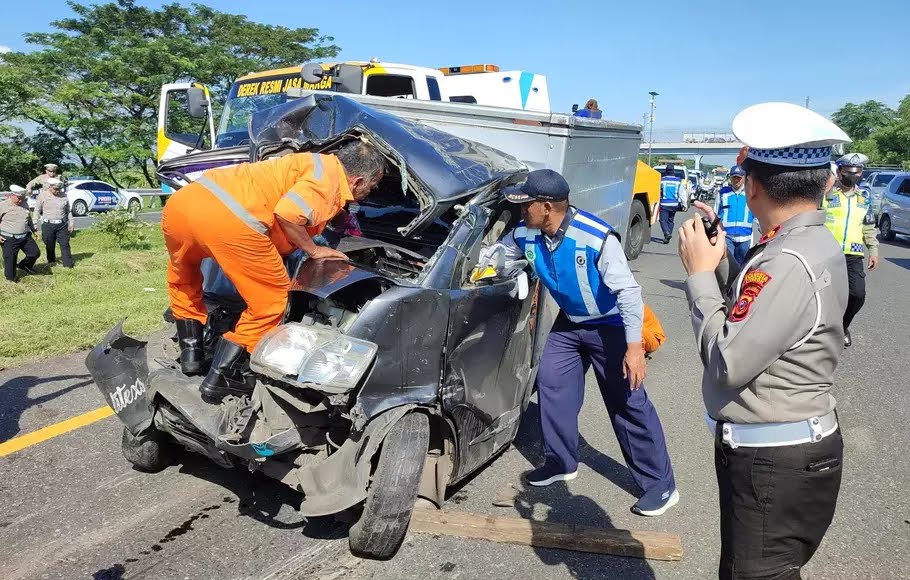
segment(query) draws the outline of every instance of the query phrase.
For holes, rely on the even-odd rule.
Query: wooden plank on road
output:
[[[682,557],[681,539],[678,535],[669,533],[612,529],[505,517],[485,516],[461,512],[453,512],[427,509],[414,511],[409,530],[416,532],[486,540],[505,543],[667,561],[679,561]]]

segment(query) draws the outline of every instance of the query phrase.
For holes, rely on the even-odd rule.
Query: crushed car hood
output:
[[[253,114],[249,122],[251,144],[195,153],[162,162],[157,169],[158,178],[177,189],[192,181],[205,170],[258,159],[263,151],[292,142],[303,151],[324,149],[327,144],[347,135],[363,135],[390,150],[399,160],[408,180],[417,183],[430,204],[452,202],[527,170],[526,166],[515,158],[491,147],[455,136],[423,124],[380,111],[343,96],[326,93],[309,95]]]
[[[253,148],[260,149],[270,144],[288,140],[316,147],[323,142],[352,131],[363,133],[375,137],[395,152],[405,164],[409,177],[416,179],[425,186],[426,193],[437,202],[454,201],[527,169],[518,159],[491,147],[455,136],[427,125],[377,110],[345,96],[326,93],[316,93],[253,114],[250,121],[250,132]]]
[[[289,292],[305,292],[324,299],[341,289],[360,281],[369,279],[380,278],[393,283],[399,283],[394,278],[361,266],[342,260],[319,259],[321,260],[306,260],[300,267],[295,276],[291,280]]]

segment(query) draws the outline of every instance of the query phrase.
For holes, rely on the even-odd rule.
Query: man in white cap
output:
[[[75,224],[70,220],[70,206],[67,195],[63,190],[63,182],[56,178],[52,178],[47,181],[48,188],[38,199],[35,209],[35,214],[40,220],[41,235],[45,245],[47,260],[49,264],[56,264],[56,244],[60,244],[62,263],[65,268],[74,268],[74,262],[71,254],[70,237]]]
[[[715,462],[721,518],[721,550],[719,578],[800,578],[800,569],[812,558],[832,520],[840,487],[843,443],[830,390],[843,345],[843,313],[847,303],[847,272],[841,249],[825,226],[825,212],[818,209],[822,195],[831,188],[834,178],[829,167],[832,144],[849,142],[849,137],[829,120],[805,108],[785,103],[767,103],[747,108],[733,120],[733,133],[746,145],[738,160],[746,173],[746,201],[760,224],[763,237],[747,254],[742,271],[728,258],[723,229],[709,239],[706,226],[700,218],[689,220],[680,228],[679,254],[689,275],[686,283],[696,341],[704,367],[702,388],[708,426],[715,439]],[[716,215],[707,205],[697,204],[712,223]]]
[[[36,197],[34,193],[35,188],[39,190],[37,197],[46,192],[48,187],[48,181],[51,179],[59,179],[58,172],[58,165],[52,163],[48,163],[43,166],[44,170],[43,174],[39,175],[27,183],[25,189],[28,196]],[[39,222],[37,212],[33,212],[32,218],[36,226]],[[37,198],[36,203],[37,206]]]
[[[26,189],[13,184],[10,188],[10,194],[8,198],[0,202],[0,243],[2,247],[5,277],[8,281],[16,282],[16,268],[20,269],[27,273],[32,274],[36,273],[33,267],[40,255],[40,251],[33,237],[35,230],[29,211],[24,201]],[[25,257],[17,263],[18,255],[20,250],[24,252]]]
[[[869,252],[869,270],[874,270],[878,263],[878,244],[875,215],[873,211],[870,194],[856,186],[862,178],[863,169],[869,158],[861,153],[853,153],[842,156],[837,162],[837,182],[832,190],[823,198],[822,207],[826,212],[826,224],[844,253],[847,267],[849,287],[849,298],[843,321],[845,334],[844,346],[849,348],[852,344],[849,328],[853,319],[864,304],[866,295],[864,253]]]

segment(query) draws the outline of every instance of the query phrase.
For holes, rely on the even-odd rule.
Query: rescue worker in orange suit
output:
[[[168,296],[177,325],[181,367],[185,374],[203,374],[206,365],[203,346],[203,330],[207,315],[203,300],[203,277],[199,266],[206,257],[216,261],[248,305],[233,331],[223,335],[216,346],[211,365],[199,389],[206,400],[214,403],[229,395],[249,394],[255,384],[249,372],[249,355],[264,334],[279,325],[286,310],[289,278],[281,257],[298,248],[313,258],[346,259],[344,253],[316,244],[312,240],[347,203],[364,199],[382,178],[385,161],[380,152],[360,140],[345,144],[334,156],[301,152],[263,161],[207,171],[194,182],[174,193],[162,213],[162,228],[170,258],[167,273]]]

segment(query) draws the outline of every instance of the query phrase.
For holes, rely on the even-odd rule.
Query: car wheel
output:
[[[141,202],[137,199],[133,198],[128,202],[127,207],[130,212],[135,214],[140,211],[142,207]]]
[[[429,443],[429,422],[427,416],[421,413],[410,413],[401,418],[392,428],[384,441],[360,519],[350,528],[349,545],[352,553],[360,557],[385,560],[391,558],[398,550],[406,534],[416,499]]]
[[[626,234],[625,253],[628,260],[634,260],[639,256],[644,246],[646,238],[648,222],[644,206],[641,201],[636,199],[632,202],[631,207],[628,230]]]
[[[124,427],[122,435],[122,452],[126,460],[130,462],[137,470],[150,473],[156,473],[166,468],[171,462],[170,454],[171,443],[165,434],[153,428],[149,429],[138,436],[134,435]]]
[[[88,211],[88,207],[85,201],[81,200],[76,200],[72,205],[72,211],[73,215],[77,217],[81,217],[87,215]]]
[[[883,215],[880,219],[880,231],[882,239],[888,241],[892,241],[895,239],[896,235],[892,228],[890,217],[887,215]]]

